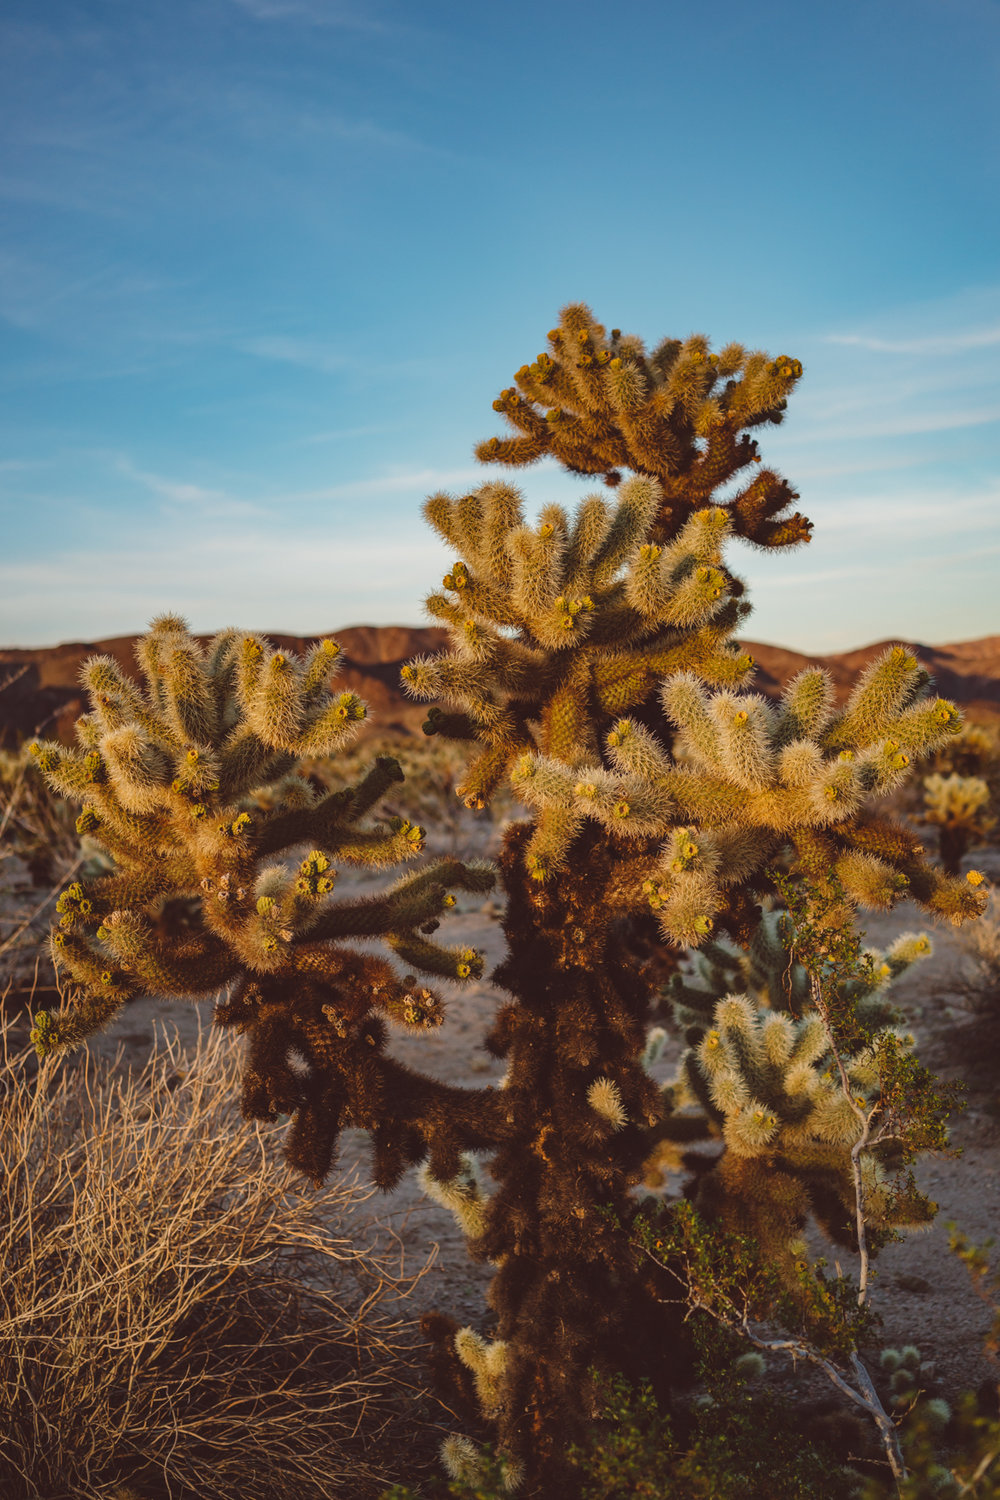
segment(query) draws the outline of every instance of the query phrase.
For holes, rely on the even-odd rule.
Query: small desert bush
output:
[[[233,1106],[239,1063],[228,1040],[213,1032],[188,1051],[160,1035],[145,1067],[132,1073],[87,1055],[73,1066],[49,1060],[29,1082],[22,1057],[10,1054],[8,1025],[0,1030],[0,1494],[7,1500],[98,1500],[124,1486],[137,1497],[209,1500],[314,1500],[375,1495],[393,1474],[381,1465],[397,1431],[396,1392],[411,1379],[399,1301],[413,1286],[370,1248],[372,1232],[358,1187],[334,1181],[318,1191],[299,1192],[263,1127],[242,1122]],[[407,1441],[420,1443],[409,1407]]]

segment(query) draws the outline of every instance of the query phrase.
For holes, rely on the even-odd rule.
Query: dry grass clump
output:
[[[74,1064],[46,1062],[32,1082],[9,1048],[9,1025],[0,1028],[0,1493],[8,1500],[107,1500],[122,1485],[135,1496],[239,1500],[367,1500],[391,1480],[380,1457],[398,1440],[405,1406],[394,1398],[410,1377],[407,1327],[397,1305],[414,1284],[361,1244],[372,1239],[358,1187],[335,1182],[317,1191],[300,1190],[264,1127],[245,1124],[236,1111],[238,1061],[228,1040],[212,1032],[188,1052],[161,1036],[144,1070],[130,1074],[86,1055]],[[404,1416],[412,1437],[413,1407]]]

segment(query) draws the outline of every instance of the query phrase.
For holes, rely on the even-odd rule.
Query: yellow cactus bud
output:
[[[977,870],[970,870],[966,875],[967,882],[976,887],[982,884],[985,878],[984,874]]]
[[[631,811],[630,804],[624,799],[615,804],[613,811],[615,817],[623,819],[628,817]]]
[[[443,906],[450,908],[454,907],[456,904],[456,897],[452,894],[448,892],[443,899]]]

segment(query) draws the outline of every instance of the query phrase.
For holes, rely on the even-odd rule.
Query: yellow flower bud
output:
[[[970,870],[967,874],[966,879],[972,886],[977,887],[984,882],[985,877],[983,873],[977,870]]]

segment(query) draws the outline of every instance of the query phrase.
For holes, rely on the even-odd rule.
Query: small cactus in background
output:
[[[988,840],[1000,821],[1000,746],[995,729],[970,722],[952,739],[938,747],[930,758],[917,796],[907,799],[912,812],[920,822],[937,829],[939,857],[946,871],[953,875],[959,872],[962,860],[969,849]]]
[[[213,1019],[248,1036],[242,1102],[246,1118],[293,1117],[284,1148],[289,1161],[318,1183],[329,1172],[339,1131],[350,1123],[373,1133],[377,1182],[390,1187],[408,1163],[427,1155],[454,1171],[467,1130],[465,1094],[420,1077],[386,1055],[387,1022],[424,1031],[442,1020],[442,997],[411,975],[401,976],[387,959],[351,946],[353,938],[381,938],[411,969],[459,981],[482,972],[480,955],[433,942],[424,931],[452,904],[451,889],[489,890],[494,878],[489,867],[443,859],[401,877],[382,894],[358,900],[336,900],[337,863],[386,868],[413,861],[423,848],[423,829],[399,818],[381,822],[369,816],[401,774],[395,760],[379,757],[358,781],[323,795],[296,773],[299,757],[331,754],[351,740],[366,711],[357,696],[331,687],[339,648],[324,639],[303,660],[271,649],[261,637],[224,632],[203,648],[173,615],[157,619],[137,647],[145,688],[128,679],[110,658],[94,657],[83,668],[92,708],[77,724],[78,749],[39,742],[32,751],[53,788],[84,805],[76,827],[103,845],[115,862],[113,873],[71,884],[60,898],[51,951],[70,992],[62,1010],[36,1014],[33,1039],[40,1055],[72,1047],[112,1019],[127,1000],[142,993],[172,998],[225,993]],[[164,913],[182,904],[188,917],[180,933],[165,932]]]
[[[856,1249],[856,1189],[852,1151],[864,1132],[864,1122],[884,1116],[887,1139],[894,1125],[891,1103],[882,1099],[878,1051],[869,1044],[842,1058],[850,1092],[845,1090],[831,1054],[827,1030],[816,1012],[798,1018],[762,1007],[746,995],[730,994],[716,1003],[711,1026],[683,1056],[677,1081],[665,1091],[673,1110],[695,1109],[704,1123],[704,1136],[724,1143],[721,1157],[705,1158],[690,1191],[695,1205],[702,1214],[741,1234],[752,1234],[768,1260],[795,1289],[802,1231],[814,1221],[833,1242]],[[902,1193],[882,1169],[877,1135],[863,1162],[863,1187],[868,1225],[876,1244],[897,1228],[927,1225],[935,1206],[911,1184]],[[691,1112],[681,1114],[678,1134],[685,1142],[693,1137]],[[674,1123],[669,1114],[662,1129],[669,1141]]]
[[[712,1023],[712,1013],[719,1000],[731,993],[745,993],[759,1006],[797,1018],[811,1005],[809,972],[795,957],[792,931],[786,913],[780,910],[764,911],[747,948],[743,949],[726,939],[710,940],[689,953],[685,972],[672,975],[665,993],[671,1003],[675,1022],[686,1033],[688,1041],[695,1045]],[[896,1016],[887,992],[892,983],[933,949],[927,933],[904,933],[883,952],[874,948],[863,949],[864,966],[859,975],[844,982],[841,998],[849,1002],[858,1020],[868,1028],[894,1023]]]
[[[992,800],[990,787],[981,777],[952,775],[944,776],[936,773],[923,778],[924,798],[923,821],[938,828],[939,848],[944,867],[952,873],[958,873],[962,858],[971,843],[982,842],[997,824],[990,810]]]

